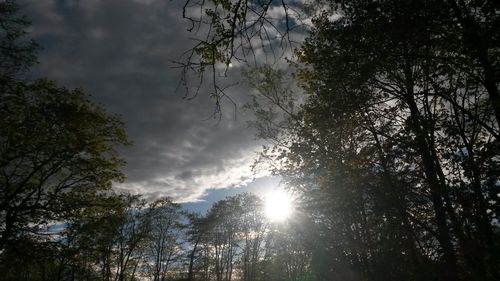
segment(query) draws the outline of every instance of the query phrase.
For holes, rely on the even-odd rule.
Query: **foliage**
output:
[[[182,16],[189,21],[188,31],[196,34],[195,44],[185,52],[181,60],[174,63],[181,69],[181,84],[186,92],[186,98],[191,99],[197,96],[202,86],[206,86],[215,103],[214,115],[221,117],[221,102],[225,99],[234,103],[232,99],[226,92],[227,86],[223,86],[224,82],[220,77],[225,77],[232,66],[256,66],[261,65],[263,61],[276,60],[291,54],[291,50],[297,43],[292,32],[295,28],[303,30],[301,9],[303,5],[298,1],[276,1],[212,0],[208,1],[186,0],[184,3]],[[284,18],[277,17],[273,14],[283,14]]]
[[[122,180],[123,176],[120,170],[124,163],[118,156],[115,150],[116,144],[127,144],[126,135],[121,122],[117,117],[107,115],[102,107],[92,104],[84,93],[79,90],[71,91],[58,87],[50,81],[43,80],[30,84],[15,83],[3,89],[0,107],[0,115],[2,131],[1,142],[1,169],[2,193],[0,199],[0,209],[4,223],[1,229],[1,245],[20,236],[39,232],[48,224],[77,217],[83,210],[99,203],[98,197],[108,193],[112,182]]]
[[[263,214],[261,198],[250,194],[240,194],[214,203],[206,215],[186,213],[167,197],[148,203],[141,196],[117,195],[110,190],[113,182],[124,179],[120,169],[124,165],[115,148],[128,142],[121,122],[94,103],[81,91],[64,89],[45,79],[28,84],[18,79],[34,60],[35,43],[23,40],[27,20],[17,16],[13,0],[0,3],[2,35],[0,101],[1,220],[0,257],[1,280],[213,280],[220,281],[243,280],[499,280],[499,138],[500,134],[499,69],[499,7],[495,1],[318,1],[316,9],[290,3],[235,1],[186,2],[184,17],[190,18],[193,30],[209,23],[207,36],[188,55],[184,70],[192,68],[200,77],[210,67],[214,75],[219,63],[226,71],[231,62],[246,63],[255,50],[272,52],[279,42],[263,35],[272,30],[286,38],[291,29],[291,6],[315,15],[308,36],[296,53],[294,80],[303,92],[294,92],[284,72],[265,65],[245,72],[253,90],[248,108],[255,112],[258,135],[274,144],[264,148],[259,163],[281,177],[297,198],[296,215],[284,223],[271,223]],[[285,11],[282,26],[268,17],[271,10],[280,7]],[[214,94],[217,102],[225,94],[214,79]],[[192,5],[202,8],[198,18],[186,13]]]
[[[155,281],[165,280],[167,276],[178,264],[183,254],[181,242],[180,240],[183,234],[182,215],[180,205],[174,203],[167,198],[155,201],[151,204],[146,215],[149,225],[149,237],[145,257],[146,270],[150,278]]]
[[[117,116],[109,115],[103,107],[90,101],[88,95],[79,90],[69,90],[47,80],[28,82],[24,75],[35,60],[36,43],[24,38],[25,30],[29,23],[24,17],[18,15],[18,5],[13,1],[1,1],[0,9],[0,175],[0,267],[2,280],[58,280],[67,279],[67,268],[70,264],[72,277],[77,273],[90,281],[98,277],[87,262],[93,257],[80,255],[79,250],[89,253],[89,245],[80,244],[75,246],[74,242],[84,235],[85,231],[75,234],[76,225],[80,225],[89,220],[102,220],[122,209],[125,202],[111,191],[111,183],[121,181],[124,177],[121,171],[124,163],[115,148],[129,143],[122,123]]]
[[[318,249],[311,247],[312,257],[311,267],[318,280],[329,280],[335,277],[344,280],[421,280],[432,278],[451,280],[495,280],[498,276],[498,219],[496,198],[498,175],[498,122],[496,115],[498,81],[486,81],[487,71],[498,71],[479,63],[478,52],[487,52],[487,62],[497,61],[498,41],[493,37],[472,46],[467,41],[468,36],[482,36],[480,31],[494,29],[498,21],[491,2],[486,1],[479,11],[473,2],[456,6],[454,1],[376,1],[341,2],[338,19],[325,12],[314,20],[314,29],[298,51],[297,78],[305,93],[304,103],[292,115],[278,105],[279,99],[268,99],[274,106],[257,107],[258,130],[276,145],[263,152],[262,158],[274,168],[275,173],[283,176],[290,187],[301,195],[306,212],[315,223],[323,246]],[[279,79],[273,87],[263,88],[269,75],[254,77],[261,100],[281,88]],[[470,24],[479,24],[475,35],[462,29],[464,14]],[[285,113],[289,122],[273,123],[274,116]]]
[[[14,0],[7,0],[0,3],[0,80],[3,84],[9,79],[18,78],[35,62],[36,58],[35,53],[39,46],[34,41],[25,39],[26,32],[25,30],[29,25],[29,21],[24,17],[18,15],[19,6]]]

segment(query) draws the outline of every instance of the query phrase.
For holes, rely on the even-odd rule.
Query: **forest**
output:
[[[123,121],[92,100],[90,95],[79,89],[68,89],[48,79],[25,80],[37,58],[38,44],[28,38],[29,22],[14,0],[0,1],[0,280],[205,281],[303,281],[322,280],[359,281],[500,280],[500,2],[492,0],[433,0],[325,1],[227,0],[185,1],[184,14],[189,30],[202,32],[203,36],[179,64],[187,91],[199,89],[200,77],[211,85],[215,116],[224,110],[224,100],[231,100],[216,69],[245,65],[241,78],[249,88],[246,110],[252,111],[258,138],[268,141],[256,160],[255,169],[265,169],[282,178],[283,185],[293,196],[294,214],[279,223],[266,217],[263,198],[246,192],[215,202],[205,214],[189,212],[169,197],[151,200],[143,196],[115,192],[113,183],[125,181],[124,162],[118,148],[131,145]],[[268,51],[275,63],[263,63],[259,55]],[[295,42],[294,35],[304,35],[304,41]],[[311,18],[306,28],[299,19]],[[294,71],[283,71],[283,64]],[[283,12],[277,20],[275,10]],[[192,8],[200,14],[185,12]]]

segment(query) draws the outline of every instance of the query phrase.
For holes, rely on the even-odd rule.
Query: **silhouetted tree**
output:
[[[182,215],[180,205],[172,202],[170,199],[166,198],[155,201],[151,204],[147,215],[150,222],[150,239],[148,244],[146,268],[154,281],[162,281],[167,280],[169,271],[182,256],[181,239],[181,235],[183,235],[183,226],[181,223]]]
[[[7,0],[0,3],[0,82],[3,86],[11,79],[18,78],[22,78],[22,74],[29,69],[32,64],[36,61],[36,51],[38,46],[33,40],[25,39],[26,29],[31,23],[24,17],[19,14],[19,6],[14,0]]]
[[[129,144],[122,123],[117,116],[109,115],[102,107],[90,101],[88,95],[79,90],[69,90],[47,80],[28,81],[24,75],[35,60],[37,45],[24,37],[29,22],[18,14],[18,7],[15,1],[1,1],[0,6],[0,176],[0,267],[2,280],[67,280],[67,273],[74,274],[74,269],[83,263],[79,270],[89,281],[93,275],[87,257],[79,256],[80,260],[76,261],[78,248],[74,247],[75,236],[73,225],[86,219],[85,215],[106,215],[123,207],[122,200],[111,191],[111,183],[123,180],[122,168],[124,163],[116,151],[117,146]]]
[[[264,151],[263,159],[270,159],[276,173],[284,176],[292,188],[300,192],[307,211],[316,223],[323,247],[317,251],[313,249],[313,267],[318,277],[327,280],[335,275],[346,280],[389,278],[393,280],[422,280],[430,278],[494,280],[498,273],[498,244],[488,237],[498,236],[495,208],[497,203],[490,194],[497,191],[490,183],[498,181],[497,165],[492,162],[498,154],[498,126],[490,91],[473,74],[478,65],[458,51],[457,44],[463,47],[463,41],[442,41],[462,27],[451,24],[443,28],[443,22],[450,24],[449,2],[435,1],[380,1],[376,2],[351,1],[340,4],[337,19],[325,12],[314,20],[314,28],[297,54],[299,59],[296,77],[307,95],[294,107],[286,104],[295,100],[279,86],[269,87],[271,74],[257,75],[258,102],[266,99],[271,105],[257,106],[258,127],[261,134],[274,142],[275,146]],[[496,25],[496,16],[489,16],[482,24],[489,29]],[[492,13],[492,4],[485,0],[482,15]],[[488,39],[490,55],[499,43]],[[473,10],[475,4],[464,4],[462,8]],[[282,121],[276,118],[280,113],[289,119]],[[481,157],[473,152],[481,150]]]

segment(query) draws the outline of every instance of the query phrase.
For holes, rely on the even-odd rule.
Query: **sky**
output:
[[[124,122],[133,145],[119,150],[128,163],[124,170],[127,179],[124,183],[115,185],[117,190],[143,194],[150,199],[168,196],[194,210],[206,210],[212,202],[239,192],[248,191],[260,194],[278,185],[280,180],[261,173],[255,174],[250,168],[264,142],[255,138],[255,131],[246,124],[252,113],[235,108],[228,103],[223,105],[223,115],[221,121],[210,119],[215,105],[203,89],[198,97],[190,101],[183,99],[184,92],[176,90],[180,77],[180,72],[171,61],[180,59],[182,53],[192,46],[191,34],[186,31],[188,24],[181,16],[182,1],[140,0],[66,0],[21,1],[22,11],[32,22],[29,36],[42,46],[38,58],[39,62],[31,75],[33,79],[43,77],[51,79],[68,88],[81,88],[91,95],[93,100],[103,104],[110,113],[119,114]],[[238,107],[245,105],[248,90],[242,83],[228,90]]]

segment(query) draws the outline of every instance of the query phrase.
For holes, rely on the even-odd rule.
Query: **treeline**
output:
[[[307,277],[309,254],[297,243],[284,225],[271,224],[263,215],[261,200],[254,195],[241,194],[216,202],[205,216],[184,212],[180,206],[167,199],[160,199],[148,204],[137,196],[108,196],[114,200],[114,206],[89,206],[78,216],[61,224],[49,223],[47,227],[28,232],[24,231],[16,233],[2,248],[0,259],[1,280],[86,280],[119,281],[146,280],[162,281],[171,280],[291,280]]]

